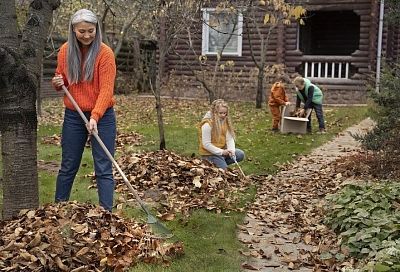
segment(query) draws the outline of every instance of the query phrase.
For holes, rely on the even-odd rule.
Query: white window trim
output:
[[[217,55],[217,53],[215,52],[209,52],[208,50],[209,38],[209,26],[205,23],[203,22],[209,22],[209,12],[212,12],[216,10],[215,8],[203,8],[202,11],[203,15],[202,32],[202,55]],[[243,36],[242,38],[243,28],[243,17],[242,13],[238,13],[238,25],[237,23],[238,30],[238,42],[237,51],[235,52],[222,52],[222,55],[229,56],[237,56],[241,57],[242,55],[242,44]]]

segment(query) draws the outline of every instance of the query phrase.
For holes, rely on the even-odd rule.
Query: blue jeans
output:
[[[78,112],[67,109],[65,111],[62,133],[62,138],[61,142],[62,148],[62,158],[61,167],[59,171],[56,184],[55,202],[68,201],[69,199],[74,179],[79,169],[86,141],[88,136],[88,132],[84,122]],[[111,212],[113,205],[113,197],[115,184],[112,171],[112,163],[105,153],[96,139],[92,136],[91,140],[92,150],[92,154],[94,161],[95,174],[97,183],[99,200],[100,205]],[[114,156],[116,132],[116,120],[113,108],[109,108],[97,124],[99,136],[109,151]],[[90,119],[90,112],[85,112],[86,117]]]
[[[207,160],[214,164],[219,168],[225,169],[229,166],[228,165],[235,163],[233,159],[229,157],[225,157],[220,155],[210,155],[208,156],[202,156],[202,158]],[[239,162],[243,160],[245,156],[244,152],[240,149],[235,149],[235,151],[236,161]]]
[[[315,110],[316,115],[319,125],[319,129],[325,129],[325,125],[323,113],[322,104],[318,104],[312,103],[311,106],[311,108]],[[311,118],[312,112],[309,116],[307,124],[307,131],[311,132]]]

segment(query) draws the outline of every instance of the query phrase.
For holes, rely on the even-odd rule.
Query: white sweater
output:
[[[202,132],[202,143],[205,149],[211,153],[215,155],[217,155],[221,156],[223,151],[223,149],[219,148],[212,144],[211,139],[211,127],[208,123],[204,123],[201,128]],[[235,153],[235,144],[234,139],[230,133],[231,132],[227,131],[226,136],[227,150],[231,151],[234,155]],[[204,119],[210,119],[211,117],[211,113],[207,112],[203,118]]]

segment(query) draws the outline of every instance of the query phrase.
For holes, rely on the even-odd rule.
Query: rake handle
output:
[[[143,201],[141,199],[134,188],[132,186],[128,180],[126,176],[120,167],[107,148],[99,136],[97,132],[98,131],[93,131],[92,134],[98,142],[105,153],[112,163],[116,168],[123,179],[130,192],[134,195],[137,201],[143,209],[145,209]],[[89,122],[87,118],[82,111],[77,103],[68,90],[63,84],[62,88],[64,92],[73,105],[76,110],[79,114],[87,126]]]
[[[234,161],[236,165],[239,169],[240,172],[245,179],[247,178],[243,171],[242,170],[236,159],[236,156],[232,155],[234,156],[231,156],[231,157]]]
[[[240,166],[236,160],[235,158],[234,161],[235,159],[235,163],[239,169],[239,170],[244,178],[246,178],[246,176],[242,170]]]

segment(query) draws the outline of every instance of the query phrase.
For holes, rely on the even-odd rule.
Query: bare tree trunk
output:
[[[0,12],[2,16],[0,20],[0,74],[0,128],[2,135],[1,144],[2,148],[3,170],[3,217],[8,219],[18,214],[21,209],[38,207],[39,203],[37,166],[37,130],[36,99],[41,73],[42,60],[47,32],[49,28],[53,10],[57,8],[60,4],[59,0],[31,1],[27,22],[23,32],[22,39],[19,47],[17,32],[15,10],[15,3],[9,3],[10,1],[0,0]],[[3,29],[9,30],[3,33]],[[9,36],[10,32],[14,34]]]
[[[262,104],[264,99],[264,77],[265,69],[267,64],[266,59],[266,55],[270,37],[273,29],[277,26],[274,24],[270,25],[266,34],[262,34],[261,28],[257,20],[257,15],[253,6],[252,6],[246,14],[248,16],[245,21],[245,24],[247,32],[247,36],[248,40],[252,59],[254,63],[258,69],[257,83],[256,94],[256,108],[262,108]],[[257,60],[255,53],[253,49],[253,44],[250,35],[250,27],[249,22],[251,22],[253,27],[258,35],[258,37],[261,41],[261,45],[260,60]]]
[[[35,102],[36,91],[35,78],[31,76],[25,66],[20,64],[22,62],[18,55],[14,54],[10,48],[0,47],[0,66],[2,67],[1,74],[2,81],[0,91],[0,129],[2,133],[2,142],[1,147],[2,151],[3,171],[3,218],[8,219],[19,213],[19,209],[30,208],[36,208],[39,204],[38,190],[36,128],[37,124]]]
[[[166,143],[165,138],[164,127],[163,116],[161,99],[160,95],[156,95],[156,107],[158,124],[159,130],[160,139],[160,143],[159,147],[161,151],[162,150],[166,149]]]
[[[264,85],[263,87],[264,79],[264,73],[266,58],[266,42],[263,36],[261,36],[261,58],[259,66],[258,74],[257,79],[257,84],[256,103],[256,108],[260,109],[261,107],[262,109]]]
[[[3,218],[8,219],[18,214],[21,209],[32,208],[37,208],[39,204],[38,182],[37,171],[37,159],[36,155],[37,151],[36,131],[37,127],[36,112],[20,112],[19,120],[8,124],[2,124],[2,142],[3,178]],[[5,114],[6,110],[0,109],[0,116],[5,117],[10,117]],[[31,120],[20,119],[25,118],[30,115]]]
[[[143,61],[140,50],[140,41],[138,37],[136,36],[135,35],[132,41],[133,59],[133,65],[132,63],[133,69],[133,84],[135,89],[143,89],[143,87],[139,86],[139,84],[140,80],[144,78]]]
[[[159,56],[158,71],[157,78],[156,87],[153,93],[154,93],[156,101],[156,106],[158,125],[159,130],[160,146],[159,145],[160,150],[166,149],[166,145],[164,129],[163,114],[162,110],[161,95],[161,88],[164,75],[165,60],[167,47],[166,38],[166,32],[165,17],[161,15],[160,21],[160,25],[159,44],[158,42],[159,48]]]
[[[264,85],[263,87],[264,80],[264,69],[259,69],[257,79],[257,86],[256,103],[256,108],[262,108],[263,98]]]

